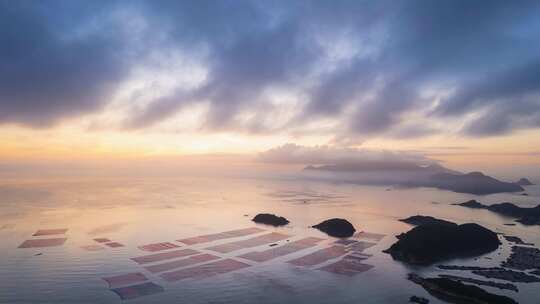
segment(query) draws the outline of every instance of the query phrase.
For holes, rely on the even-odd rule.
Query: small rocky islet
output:
[[[288,224],[289,222],[285,217],[279,216],[273,214],[265,213],[260,213],[255,216],[255,217],[251,220],[256,223],[269,225],[277,227],[280,226],[284,226]]]
[[[312,226],[312,227],[317,229],[329,235],[329,236],[341,238],[349,237],[353,236],[356,230],[352,224],[348,221],[344,219],[336,218],[331,218],[333,219],[326,220],[316,225]]]
[[[524,178],[521,178],[515,183],[521,186],[527,186],[534,185],[529,179],[522,177]]]
[[[416,215],[403,219],[398,220],[400,221],[414,226],[425,225],[434,224],[455,225],[455,223],[448,221],[440,219],[435,218],[430,216]]]
[[[312,226],[312,228],[315,228],[333,237],[341,238],[345,238],[353,236],[356,230],[352,224],[348,220],[339,218],[333,218],[324,221],[316,225]],[[260,224],[270,225],[275,227],[284,226],[289,224],[289,220],[284,217],[273,214],[267,213],[259,213],[251,220],[254,222]]]

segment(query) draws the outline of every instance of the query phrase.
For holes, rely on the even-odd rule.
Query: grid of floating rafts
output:
[[[360,232],[352,237],[337,240],[314,237],[295,238],[294,236],[277,232],[271,232],[257,227],[253,227],[182,239],[172,242],[164,242],[141,245],[136,248],[148,253],[130,259],[141,267],[140,272],[132,272],[101,278],[109,284],[109,289],[125,300],[137,298],[163,292],[165,288],[153,282],[151,277],[160,278],[169,283],[189,279],[201,279],[240,270],[283,257],[285,262],[291,265],[343,275],[352,276],[367,271],[374,266],[364,263],[371,256],[363,251],[375,245],[385,236],[377,233]],[[20,248],[32,247],[57,246],[65,242],[65,238],[35,239],[25,241]],[[113,248],[125,246],[107,238],[95,238],[96,244],[82,246],[84,250],[92,251],[105,250],[103,245]],[[36,232],[35,237],[66,233],[67,229],[50,229]],[[289,255],[297,257],[286,260]],[[218,241],[225,243],[211,244]]]

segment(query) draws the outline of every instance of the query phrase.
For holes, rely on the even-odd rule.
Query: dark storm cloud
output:
[[[85,12],[82,7],[74,7],[72,16],[65,15],[43,2],[17,1],[0,1],[0,122],[15,122],[37,127],[50,125],[59,119],[96,110],[105,103],[107,98],[124,73],[123,59],[118,57],[117,46],[121,41],[111,35],[112,29],[76,34],[71,32],[73,24],[89,18],[88,11],[95,13],[101,11],[92,9]],[[58,21],[57,17],[65,18]],[[78,20],[65,20],[73,18]]]
[[[464,134],[475,136],[487,136],[508,133],[515,129],[540,127],[540,63],[532,62],[526,65],[514,68],[507,71],[486,77],[459,90],[439,107],[435,113],[439,115],[450,116],[462,115],[471,111],[477,110],[481,113],[469,123],[463,130]]]
[[[126,123],[127,128],[144,128],[163,121],[188,105],[204,102],[210,106],[203,127],[211,131],[234,130],[261,132],[274,129],[268,116],[271,108],[267,94],[275,89],[298,91],[305,101],[297,116],[287,123],[284,131],[294,131],[319,118],[334,118],[341,125],[335,130],[336,136],[384,136],[408,138],[437,133],[439,129],[405,119],[408,113],[424,113],[426,121],[444,118],[464,123],[463,134],[474,136],[494,135],[540,126],[539,85],[540,39],[540,2],[536,1],[416,1],[170,1],[102,2],[57,1],[52,3],[0,1],[0,68],[0,122],[12,122],[35,126],[48,125],[56,121],[100,109],[129,75],[129,68],[144,62],[147,54],[178,50],[207,68],[207,77],[200,86],[190,89],[179,87],[172,94],[157,98],[144,107],[133,106]],[[115,28],[122,22],[110,22],[127,9],[143,20],[146,26],[144,36],[132,37],[133,33]],[[255,120],[240,122],[238,118],[247,111],[256,113]],[[424,92],[445,91],[433,110],[435,98]]]

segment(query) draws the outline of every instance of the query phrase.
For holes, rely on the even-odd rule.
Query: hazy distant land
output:
[[[368,162],[349,164],[323,165],[317,166],[308,166],[303,170],[307,177],[332,178],[348,182],[363,184],[391,185],[411,187],[430,187],[464,193],[483,195],[487,194],[524,191],[523,187],[517,183],[501,181],[480,172],[461,173],[461,172],[449,169],[439,164],[433,164],[425,166],[406,162],[394,162],[373,161]]]

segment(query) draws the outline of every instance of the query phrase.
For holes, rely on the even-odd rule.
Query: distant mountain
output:
[[[464,193],[479,194],[479,195],[506,192],[516,192],[525,190],[521,186],[515,183],[504,182],[489,176],[487,176],[480,172],[472,172],[467,174],[458,174],[460,175],[445,173],[437,174],[433,175],[429,181],[426,181],[426,186],[449,190],[460,193]]]
[[[527,178],[521,178],[520,180],[515,183],[521,186],[525,186],[534,185],[534,184],[530,182]]]
[[[304,170],[320,170],[324,171],[347,172],[391,171],[419,172],[438,173],[460,174],[460,172],[449,169],[439,164],[435,163],[425,166],[420,165],[410,162],[388,161],[366,161],[364,162],[347,163],[316,166],[311,165],[304,168]]]
[[[505,182],[486,175],[480,172],[473,172],[465,174],[454,170],[449,169],[439,164],[435,163],[428,165],[421,165],[409,162],[366,161],[360,163],[323,165],[317,166],[308,166],[302,171],[310,177],[362,184],[391,185],[397,185],[413,187],[431,187],[448,190],[460,193],[467,193],[483,195],[486,194],[523,191],[524,189],[516,183]]]

